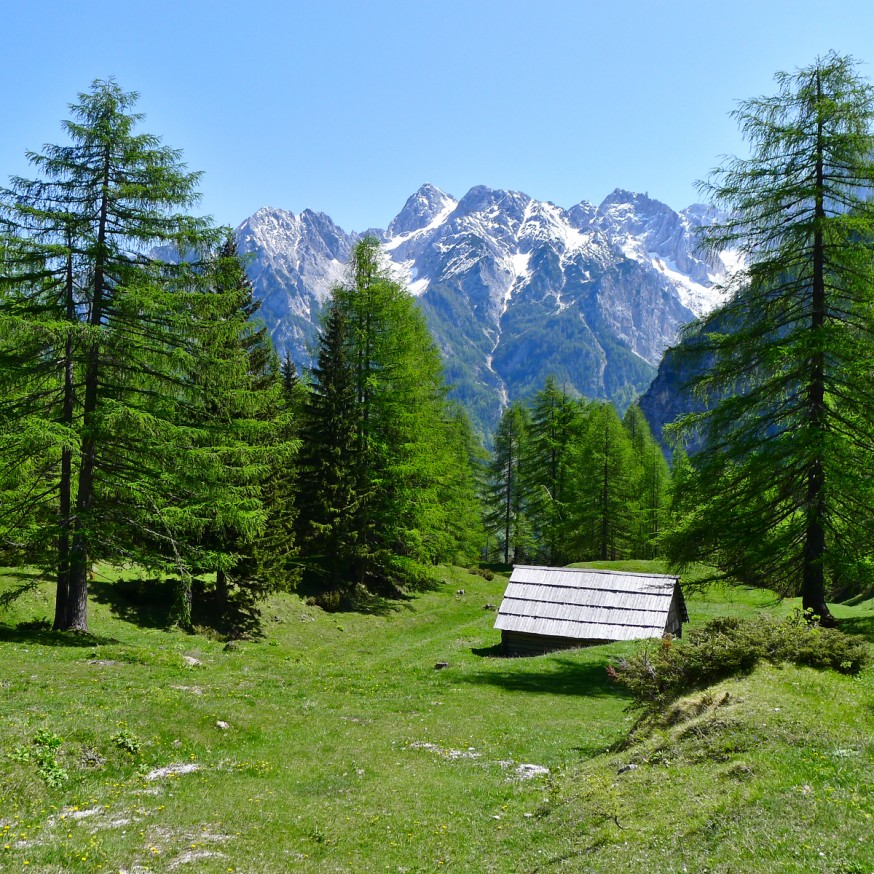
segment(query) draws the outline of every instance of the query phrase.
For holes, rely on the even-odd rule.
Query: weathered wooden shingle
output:
[[[688,619],[678,577],[602,570],[517,566],[512,573],[494,627],[501,630],[505,645],[512,649],[513,640],[525,640],[525,649],[538,649],[535,637],[559,641],[557,645],[579,645],[590,642],[662,637],[666,633],[680,634],[682,622]],[[555,648],[545,642],[542,649]]]

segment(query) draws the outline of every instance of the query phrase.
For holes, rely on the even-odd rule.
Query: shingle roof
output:
[[[621,640],[664,636],[675,590],[678,597],[677,608],[683,621],[688,619],[677,577],[672,576],[600,570],[518,566],[513,571],[496,619],[495,629],[556,637],[596,640]]]

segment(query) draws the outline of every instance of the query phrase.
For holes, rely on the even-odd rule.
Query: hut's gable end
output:
[[[680,636],[682,621],[687,621],[685,606],[677,577],[671,576],[577,569],[521,566],[515,568],[508,585],[495,623],[508,650],[531,652],[542,642],[541,652],[552,649],[618,640],[657,638],[669,633]]]

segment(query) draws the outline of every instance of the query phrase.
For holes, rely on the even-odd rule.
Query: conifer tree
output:
[[[654,558],[659,550],[658,542],[666,522],[669,498],[670,472],[662,450],[653,437],[648,423],[638,404],[632,404],[626,412],[623,422],[631,440],[638,479],[636,488],[637,500],[636,504],[637,516],[635,523],[636,531],[632,548],[633,556],[641,558]]]
[[[595,559],[612,560],[629,557],[632,549],[637,511],[637,470],[631,441],[613,406],[608,403],[593,403],[587,408],[582,439],[574,444],[570,478],[574,499],[567,506],[566,538],[569,550],[579,560]]]
[[[437,513],[433,519],[434,530],[442,542],[436,545],[433,556],[437,560],[463,565],[480,556],[486,541],[483,519],[483,507],[485,464],[488,457],[475,435],[469,418],[461,404],[449,403],[444,414],[444,445],[440,454],[443,458],[438,497],[438,501],[433,505]]]
[[[527,456],[527,444],[530,427],[530,414],[527,407],[515,402],[504,410],[495,437],[495,447],[490,469],[490,512],[487,518],[489,528],[497,534],[505,564],[520,561],[532,545],[530,528],[527,518],[527,505],[524,484],[526,479],[524,461]]]
[[[261,513],[256,501],[249,501],[223,474],[224,464],[239,448],[236,441],[216,427],[203,427],[204,373],[209,370],[213,394],[228,391],[244,382],[245,356],[218,358],[211,351],[223,345],[228,296],[209,292],[209,272],[199,262],[221,242],[209,221],[192,217],[185,211],[196,202],[198,174],[187,172],[177,152],[162,145],[157,137],[135,131],[142,118],[130,111],[138,98],[111,81],[97,82],[71,106],[73,118],[63,124],[71,143],[28,154],[39,175],[36,180],[14,179],[0,199],[7,239],[0,276],[0,384],[2,388],[0,470],[20,470],[19,481],[7,484],[2,513],[3,539],[16,542],[34,562],[53,568],[57,578],[56,629],[87,629],[87,577],[95,560],[139,560],[152,565],[173,562],[183,576],[190,572],[185,543],[214,516],[214,504],[234,505],[235,524]],[[154,257],[156,247],[192,254],[184,261]],[[47,535],[39,543],[32,535],[37,517]],[[58,546],[51,558],[44,544],[49,540]]]
[[[460,545],[448,515],[459,512],[459,501],[474,497],[473,487],[459,488],[458,473],[472,482],[470,471],[457,467],[465,452],[457,448],[461,433],[447,409],[440,357],[412,298],[381,266],[377,240],[366,238],[353,249],[347,282],[335,288],[321,338],[306,415],[301,472],[301,520],[309,576],[322,571],[324,588],[349,592],[358,584],[380,594],[393,594],[412,583],[428,564],[457,555]]]
[[[265,528],[255,544],[254,555],[259,595],[266,591],[292,588],[299,579],[299,546],[296,541],[297,529],[300,464],[297,455],[300,450],[304,416],[308,393],[306,386],[301,382],[290,356],[286,354],[281,365],[278,398],[274,397],[271,408],[274,426],[271,432],[267,477],[262,486],[262,499],[267,517]]]
[[[860,591],[868,582],[874,527],[869,477],[874,443],[874,394],[869,365],[874,356],[874,136],[874,89],[859,77],[854,60],[831,53],[807,68],[777,75],[778,94],[742,102],[735,114],[751,146],[751,158],[730,160],[706,189],[716,204],[728,210],[729,219],[711,229],[707,244],[714,249],[738,248],[749,261],[736,290],[720,314],[724,332],[705,332],[695,351],[712,357],[713,365],[697,382],[697,391],[712,402],[709,411],[688,416],[680,424],[702,436],[704,445],[691,459],[693,470],[678,494],[679,519],[665,546],[677,566],[702,559],[717,565],[722,574],[786,594],[801,594],[803,606],[829,621],[827,590]]]
[[[349,568],[358,546],[358,534],[353,523],[357,502],[356,477],[358,438],[355,374],[350,356],[347,317],[337,306],[331,305],[327,309],[319,339],[318,354],[303,418],[299,476],[299,534],[310,577],[322,591],[339,591],[351,585]]]
[[[257,620],[257,603],[269,592],[288,585],[287,564],[294,551],[291,483],[285,482],[297,446],[284,393],[279,363],[265,325],[256,318],[260,305],[240,260],[234,238],[229,233],[216,256],[206,266],[211,278],[210,293],[220,295],[227,303],[227,311],[218,320],[207,365],[197,376],[205,401],[200,424],[214,433],[209,451],[222,453],[222,463],[215,473],[229,488],[215,490],[205,526],[193,545],[200,549],[198,569],[216,572],[215,594],[219,616],[227,623]],[[238,383],[225,387],[214,382],[215,374],[222,378],[229,362],[237,361]],[[190,621],[190,603],[182,603],[180,619],[183,625]],[[231,595],[235,616],[231,616]]]
[[[524,490],[528,497],[528,515],[541,552],[548,565],[565,564],[569,559],[563,545],[561,532],[564,525],[564,509],[568,499],[568,472],[572,442],[579,439],[581,422],[579,404],[571,399],[560,389],[554,377],[548,376],[543,389],[533,398],[524,465]]]

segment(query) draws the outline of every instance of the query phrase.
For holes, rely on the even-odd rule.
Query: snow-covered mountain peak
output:
[[[408,198],[403,208],[391,222],[386,232],[386,239],[391,240],[420,231],[440,223],[456,208],[457,202],[454,198],[430,183],[426,183]]]
[[[482,185],[472,187],[459,201],[456,213],[458,217],[477,215],[488,218],[495,218],[499,216],[509,220],[521,221],[527,206],[531,201],[530,197],[522,192],[499,189],[493,189]]]
[[[567,219],[573,227],[579,229],[587,229],[597,213],[597,207],[593,204],[587,201],[581,201],[566,211]]]
[[[697,226],[705,226],[720,221],[724,218],[724,214],[714,206],[701,203],[693,203],[679,213],[691,224]]]
[[[550,202],[530,200],[516,237],[524,245],[523,240],[530,245],[547,244],[554,244],[559,254],[563,255],[587,247],[591,240],[591,235],[581,231],[567,211]]]
[[[653,227],[670,223],[680,216],[665,203],[652,199],[646,194],[640,194],[616,188],[598,207],[592,222],[601,228],[608,229],[614,233],[624,232],[635,236],[652,231]]]

